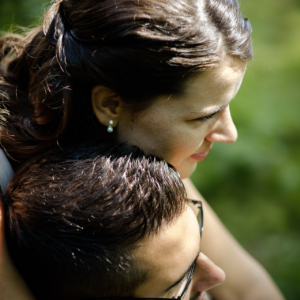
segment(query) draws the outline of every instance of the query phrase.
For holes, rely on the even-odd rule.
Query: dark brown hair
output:
[[[131,296],[136,287],[147,279],[147,273],[140,270],[131,252],[143,238],[156,234],[164,226],[174,221],[185,210],[186,198],[185,190],[179,175],[175,169],[159,158],[145,155],[139,148],[107,143],[95,146],[83,146],[78,148],[54,150],[23,165],[15,175],[5,193],[6,229],[7,243],[14,262],[38,299],[81,299],[85,297]]]
[[[44,151],[57,143],[71,145],[73,141],[92,139],[99,136],[99,125],[93,114],[90,97],[92,88],[98,84],[105,85],[118,93],[132,109],[144,109],[156,95],[183,94],[185,81],[196,72],[200,72],[217,65],[223,51],[244,61],[252,59],[251,24],[241,16],[237,0],[101,0],[60,0],[53,3],[45,15],[43,28],[36,28],[25,37],[10,35],[2,37],[0,41],[2,67],[0,82],[0,145],[12,158],[21,161]]]

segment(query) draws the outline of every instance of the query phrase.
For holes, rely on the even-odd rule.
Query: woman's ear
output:
[[[113,127],[117,126],[120,116],[123,111],[122,107],[123,101],[119,95],[109,88],[102,85],[96,85],[92,90],[91,98],[93,110],[98,120],[102,125],[107,126],[109,125],[109,121],[112,120],[113,122],[112,128]]]

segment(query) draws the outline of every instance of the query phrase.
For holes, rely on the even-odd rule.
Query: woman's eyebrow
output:
[[[194,111],[190,113],[193,114],[198,114],[196,115],[201,114],[209,114],[209,115],[211,114],[215,114],[224,109],[229,105],[229,103],[224,105],[223,105],[219,107],[215,110],[211,112],[199,111]]]
[[[165,294],[167,292],[182,281],[185,276],[189,273],[193,265],[196,261],[198,258],[200,254],[200,252],[198,252],[197,257],[195,259],[184,274],[173,284],[164,291]]]

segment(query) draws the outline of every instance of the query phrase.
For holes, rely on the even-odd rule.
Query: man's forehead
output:
[[[143,241],[140,246],[134,252],[139,267],[149,274],[149,281],[154,280],[157,282],[153,286],[160,285],[161,290],[166,289],[167,285],[170,285],[176,281],[184,274],[195,259],[199,251],[199,240],[200,242],[199,228],[197,225],[197,220],[194,213],[188,205],[184,212],[172,223],[161,229],[157,235],[151,236]]]

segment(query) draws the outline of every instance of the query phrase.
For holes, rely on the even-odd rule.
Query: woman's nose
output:
[[[198,257],[193,277],[192,282],[192,290],[197,291],[205,291],[221,283],[225,280],[225,274],[223,270],[212,262],[209,258],[204,255],[205,254],[200,253],[199,257]]]
[[[211,142],[222,142],[228,144],[230,144],[236,141],[237,137],[238,136],[237,131],[232,119],[230,112],[229,106],[219,113],[220,114],[215,123],[208,134],[207,133],[206,139]]]

